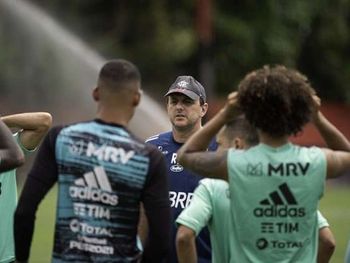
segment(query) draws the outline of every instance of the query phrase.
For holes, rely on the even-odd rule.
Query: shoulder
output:
[[[165,142],[169,142],[172,136],[172,132],[170,131],[168,132],[166,132],[158,134],[151,136],[144,141],[147,143],[148,143],[156,145],[160,145]]]
[[[199,185],[199,186],[207,188],[209,190],[217,190],[219,189],[226,190],[228,187],[229,186],[227,182],[223,180],[219,179],[214,179],[207,178],[200,180]]]
[[[312,160],[317,159],[325,159],[325,154],[322,148],[316,146],[308,147],[292,144],[292,146],[297,153],[304,156],[305,157],[307,157]]]

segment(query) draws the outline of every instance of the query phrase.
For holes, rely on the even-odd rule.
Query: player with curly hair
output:
[[[316,262],[318,230],[317,225],[317,209],[319,201],[323,194],[325,179],[338,176],[350,169],[350,144],[343,134],[327,120],[319,110],[320,102],[306,77],[297,71],[281,66],[270,67],[266,66],[247,75],[239,84],[238,92],[229,93],[226,105],[200,130],[189,139],[178,152],[178,161],[184,166],[207,177],[223,179],[229,182],[231,214],[232,215],[231,226],[228,231],[232,236],[230,243],[235,262]],[[205,150],[212,137],[228,122],[242,112],[250,123],[258,130],[260,144],[245,151],[231,150],[211,153]],[[311,120],[332,150],[315,147],[301,147],[288,141],[289,136],[298,133]]]

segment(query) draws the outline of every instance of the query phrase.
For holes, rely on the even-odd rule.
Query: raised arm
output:
[[[15,128],[20,130],[20,142],[26,149],[31,150],[36,148],[51,126],[52,122],[52,118],[50,114],[46,112],[31,112],[29,113],[23,113],[4,116],[1,118],[6,125],[10,128]]]
[[[344,135],[324,116],[320,110],[320,104],[321,106],[320,98],[315,95],[313,96],[314,102],[314,109],[312,121],[324,140],[327,145],[327,147],[333,150],[342,151],[350,151],[350,143]]]
[[[58,173],[57,168],[55,154],[55,146],[57,135],[61,128],[53,128],[48,134],[41,145],[31,170],[28,175],[21,194],[14,217],[14,228],[15,250],[17,262],[26,262],[28,259],[34,230],[35,220],[35,215],[38,207],[41,201],[57,180]]]
[[[6,126],[1,120],[0,122],[0,173],[16,168],[24,163],[24,156],[21,150],[13,138],[11,131]]]
[[[334,178],[339,176],[350,170],[350,143],[344,135],[331,123],[328,120],[322,113],[320,110],[321,103],[320,98],[315,95],[313,96],[314,106],[312,118],[312,121],[318,130],[325,141],[329,149],[323,149],[326,155],[327,163],[327,178]]]
[[[206,177],[217,178],[227,180],[228,176],[226,159],[227,157],[227,152],[205,152],[208,146],[210,141],[226,123],[238,115],[237,96],[237,92],[234,92],[228,95],[227,102],[225,106],[202,128],[190,137],[184,145],[179,150],[177,154],[178,162],[187,168]]]

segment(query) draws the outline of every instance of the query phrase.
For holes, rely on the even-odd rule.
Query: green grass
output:
[[[349,204],[350,198],[350,188],[343,188],[327,186],[325,194],[320,205],[320,209],[323,214],[328,220],[337,243],[336,250],[331,261],[333,263],[344,263],[344,256],[347,244],[350,237],[350,208]],[[50,262],[52,248],[53,246],[53,226],[55,218],[56,197],[57,189],[53,188],[41,204],[38,211],[37,216],[34,238],[33,240],[31,253],[30,262],[37,263],[45,263]]]
[[[349,241],[350,237],[350,204],[349,206],[350,198],[350,187],[335,187],[327,186],[326,189],[325,194],[321,201],[320,208],[321,212],[327,219],[329,223],[336,240],[336,250],[332,258],[331,263],[343,263],[348,241]]]

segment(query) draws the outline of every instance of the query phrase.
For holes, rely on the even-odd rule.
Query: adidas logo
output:
[[[86,200],[98,202],[105,204],[113,205],[114,206],[118,204],[118,196],[112,193],[112,189],[108,178],[103,167],[99,166],[100,167],[95,167],[93,172],[84,173],[83,178],[76,179],[74,182],[75,185],[69,187],[69,193],[72,198],[77,198],[82,200]]]
[[[254,215],[257,217],[305,217],[305,209],[302,207],[297,207],[298,204],[293,194],[286,183],[282,183],[278,188],[278,190],[274,191],[269,194],[269,198],[263,199],[259,204],[263,206],[254,209]]]

